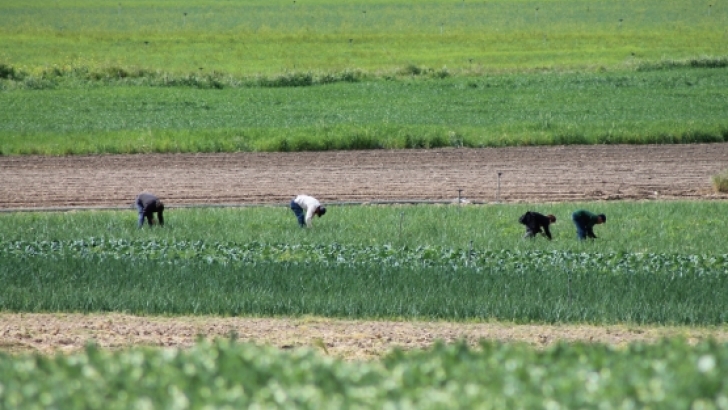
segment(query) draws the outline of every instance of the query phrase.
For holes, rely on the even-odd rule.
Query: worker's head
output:
[[[314,213],[320,217],[322,217],[326,212],[326,208],[323,206],[319,206]]]
[[[548,215],[547,216],[547,217],[551,223],[555,223],[556,221],[556,217],[554,215],[550,214]]]
[[[601,214],[597,215],[597,223],[600,224],[605,223],[606,221],[606,215],[604,214]]]

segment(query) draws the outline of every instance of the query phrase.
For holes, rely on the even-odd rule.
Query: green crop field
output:
[[[289,207],[257,207],[237,209],[168,209],[165,213],[166,227],[159,229],[136,229],[137,214],[135,210],[115,211],[0,213],[0,241],[68,241],[91,238],[164,241],[190,241],[250,243],[325,245],[337,244],[358,246],[385,245],[414,247],[431,246],[465,249],[471,246],[483,250],[536,250],[697,254],[725,254],[723,240],[728,224],[723,216],[728,205],[722,202],[657,202],[612,202],[523,205],[449,206],[333,206],[325,217],[314,219],[315,227],[311,230],[300,230]],[[528,209],[556,215],[558,220],[552,227],[553,240],[522,241],[524,227],[517,222],[518,217]],[[583,244],[577,242],[570,213],[580,207],[608,215],[608,222],[595,228],[599,241]]]
[[[332,206],[312,229],[300,229],[286,207],[227,209],[168,209],[165,227],[137,229],[133,210],[0,214],[0,310],[10,312],[121,312],[145,315],[297,316],[474,321],[501,320],[523,324],[568,323],[700,326],[716,330],[727,323],[728,256],[723,247],[726,205],[721,202],[596,203],[541,205],[537,208],[558,215],[553,241],[521,239],[522,229],[515,220],[528,205],[452,206]],[[695,345],[679,339],[617,347],[587,343],[561,343],[542,349],[520,344],[483,342],[474,349],[463,344],[437,345],[422,351],[394,351],[379,360],[355,364],[327,356],[326,350],[297,349],[293,352],[233,342],[235,335],[230,340],[201,341],[191,349],[126,348],[121,351],[101,350],[91,343],[84,352],[58,356],[0,354],[0,405],[9,408],[86,407],[130,408],[230,406],[282,408],[566,408],[598,406],[602,408],[720,408],[726,401],[726,345],[706,340]],[[568,215],[577,206],[607,213],[609,222],[596,228],[597,241],[577,242]]]
[[[597,228],[598,240],[579,243],[569,217],[572,204],[551,205],[549,211],[559,216],[552,241],[521,239],[522,227],[515,221],[526,206],[493,206],[335,207],[310,230],[301,230],[287,208],[169,210],[166,227],[136,230],[134,212],[83,212],[63,214],[3,214],[1,279],[0,308],[13,311],[126,311],[145,314],[314,315],[361,318],[498,319],[520,322],[656,323],[717,325],[726,322],[728,257],[722,245],[724,203],[633,203],[583,204],[608,215],[608,223]]]
[[[527,74],[455,78],[427,81],[373,81],[306,87],[201,89],[178,87],[167,88],[110,86],[85,89],[17,90],[0,93],[5,110],[0,113],[0,154],[64,154],[159,152],[273,151],[391,148],[474,147],[528,144],[723,142],[728,139],[728,76],[725,69],[681,69],[677,70],[622,73]]]
[[[0,155],[44,154],[49,155],[156,152],[278,151],[549,144],[722,142],[728,140],[726,68],[728,10],[718,4],[651,0],[602,3],[580,0],[554,0],[546,3],[506,0],[484,2],[440,1],[414,5],[395,1],[332,2],[328,1],[271,2],[187,1],[153,2],[25,1],[11,0],[0,4],[0,105]]]
[[[544,0],[438,0],[412,3],[393,0],[198,0],[3,0],[0,9],[0,155],[58,155],[122,153],[272,151],[578,144],[728,142],[728,8],[720,2],[677,0]],[[332,206],[311,230],[300,229],[287,206],[228,209],[167,209],[164,228],[136,229],[136,211],[104,211],[0,213],[0,312],[125,313],[144,315],[299,316],[408,320],[505,321],[516,324],[622,324],[723,328],[728,319],[727,203],[697,202],[609,202],[530,205],[440,206]],[[188,350],[134,347],[116,351],[90,347],[75,354],[0,355],[0,409],[63,408],[334,408],[547,408],[659,408],[728,409],[727,345],[711,341],[664,340],[653,345],[633,344],[622,347],[562,342],[545,348],[496,343],[437,345],[424,351],[394,352],[378,360],[356,364],[330,357],[322,340],[322,351],[278,349],[237,343],[232,340],[202,341]],[[525,240],[517,217],[529,209],[557,215],[553,239]],[[597,241],[578,242],[569,214],[580,207],[607,214],[607,224],[596,226]],[[33,340],[21,327],[1,325],[3,334]]]
[[[477,350],[464,345],[438,346],[429,351],[406,354],[397,351],[377,363],[351,363],[324,357],[309,350],[302,350],[292,353],[264,347],[237,344],[226,340],[214,343],[201,343],[188,351],[137,349],[120,352],[109,352],[91,346],[83,353],[53,357],[0,357],[0,405],[4,408],[104,408],[108,409],[151,408],[191,409],[212,408],[333,409],[349,408],[366,409],[396,408],[401,409],[562,409],[585,408],[618,409],[632,408],[699,409],[723,409],[728,401],[728,390],[723,376],[728,369],[728,347],[707,341],[692,347],[684,341],[665,341],[656,345],[635,345],[625,349],[596,345],[557,345],[542,351],[525,345],[482,343]]]
[[[5,0],[0,8],[0,59],[31,71],[56,66],[102,67],[109,66],[136,67],[178,73],[217,71],[237,75],[278,74],[287,71],[340,71],[357,68],[369,72],[396,71],[410,65],[461,71],[492,71],[555,68],[619,67],[637,60],[683,59],[706,55],[724,55],[728,12],[724,4],[683,0],[620,0],[612,3],[580,0],[552,0],[544,1],[500,0],[489,1],[445,0],[415,3],[393,0],[363,0],[340,2],[330,0],[270,1],[181,0],[162,2],[143,0],[107,1],[75,0],[40,0],[30,3],[20,0]]]

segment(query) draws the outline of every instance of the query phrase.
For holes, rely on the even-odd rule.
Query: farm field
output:
[[[728,111],[728,68],[687,68],[640,72],[580,72],[467,76],[439,79],[368,80],[296,87],[225,87],[221,90],[147,85],[115,85],[51,86],[47,88],[0,91],[0,102],[7,108],[0,113],[0,155],[58,155],[180,152],[301,151],[459,147],[494,147],[518,145],[692,143],[724,142],[728,137],[728,121],[723,114]]]
[[[276,402],[303,409],[347,403],[419,403],[418,408],[428,408],[433,385],[441,399],[468,409],[485,398],[459,394],[459,389],[494,389],[485,403],[510,403],[613,403],[720,403],[725,389],[719,376],[724,370],[726,261],[723,241],[725,205],[723,201],[654,201],[659,195],[645,193],[649,201],[511,203],[469,206],[334,206],[310,233],[296,228],[289,210],[279,206],[232,209],[168,209],[166,228],[136,231],[134,211],[18,212],[0,215],[2,238],[0,348],[14,356],[0,356],[0,400],[14,408],[40,403],[108,403],[111,408],[179,400],[194,407],[212,403],[269,403],[278,391]],[[31,197],[61,191],[40,179],[58,174],[58,163],[82,165],[74,179],[80,187],[107,173],[102,164],[125,160],[124,156],[59,158],[33,157],[7,158],[14,175],[23,175]],[[521,240],[522,228],[514,222],[521,212],[534,206],[560,215],[553,242]],[[597,243],[577,244],[567,217],[571,209],[582,206],[608,213],[611,219],[597,230]],[[683,162],[663,158],[652,165],[689,163],[694,183],[685,198],[711,198],[708,175],[722,162],[696,161],[688,154]],[[202,343],[200,334],[271,345],[267,347]],[[62,202],[35,200],[29,206],[89,206],[66,192]],[[611,373],[585,397],[574,396],[598,374]],[[515,399],[498,387],[518,374],[523,382],[511,387],[520,394]],[[377,152],[390,155],[450,154],[454,150]],[[721,150],[722,144],[682,147],[682,153]],[[227,157],[223,154],[197,156],[199,170],[212,169],[204,162]],[[258,392],[252,399],[226,388],[228,383]],[[544,395],[542,372],[548,373],[557,393]],[[80,374],[95,382],[92,389],[75,390]],[[243,382],[235,371],[223,363],[235,363],[251,372]],[[129,199],[124,195],[103,204],[123,208]],[[380,172],[398,170],[401,158],[380,167]],[[327,386],[344,384],[347,393],[331,394]],[[643,159],[663,147],[641,146]],[[591,161],[593,174],[612,161]],[[657,396],[633,393],[659,386]],[[112,383],[118,396],[104,398]],[[196,203],[193,194],[178,202]],[[365,360],[354,369],[345,362]],[[524,156],[514,155],[513,163],[523,163]],[[389,353],[392,348],[403,348],[408,353]],[[134,384],[141,374],[147,385]],[[496,344],[479,344],[480,336]],[[418,192],[411,187],[395,192]],[[446,392],[436,387],[449,382]],[[94,340],[101,349],[86,346]],[[444,378],[428,377],[441,371]]]
[[[575,0],[550,1],[548,6],[524,1],[467,2],[443,1],[417,5],[392,1],[333,2],[320,0],[303,2],[231,3],[223,1],[149,3],[141,0],[118,3],[37,1],[32,6],[13,0],[0,5],[0,99],[0,155],[59,155],[176,152],[300,151],[581,144],[725,142],[728,135],[728,123],[723,115],[728,109],[728,58],[725,54],[727,10],[716,5],[697,5],[689,1],[623,1],[607,5]]]
[[[638,0],[594,1],[442,0],[420,3],[379,0],[166,1],[6,0],[0,4],[0,303],[0,408],[20,408],[260,408],[543,409],[728,408],[728,306],[727,195],[711,179],[728,168],[728,8],[716,2]],[[132,200],[141,190],[157,193],[166,203],[165,227],[137,229]],[[287,204],[298,193],[314,194],[330,209],[311,229],[299,229]],[[528,209],[556,215],[552,239],[524,240],[518,217]],[[577,242],[570,214],[581,207],[609,216],[593,241]]]
[[[687,0],[626,0],[613,3],[599,3],[577,0],[553,0],[543,4],[531,1],[436,1],[415,4],[391,0],[360,0],[343,3],[330,0],[287,1],[275,0],[262,4],[256,1],[183,0],[161,3],[144,0],[113,2],[38,0],[31,5],[21,0],[5,0],[0,7],[0,59],[32,73],[52,68],[63,70],[71,67],[100,71],[111,67],[161,70],[175,74],[223,73],[242,77],[298,71],[340,72],[346,70],[393,73],[411,66],[441,70],[481,72],[558,68],[570,69],[626,67],[644,61],[676,60],[704,56],[724,56],[728,10],[719,4],[697,3]]]
[[[610,221],[597,229],[598,242],[581,245],[574,239],[567,218],[554,226],[554,242],[520,240],[521,229],[512,222],[527,205],[376,207],[331,207],[342,224],[328,225],[334,218],[317,220],[317,230],[301,231],[283,208],[171,210],[166,228],[134,230],[134,212],[10,213],[2,215],[1,289],[0,346],[14,356],[0,356],[1,401],[11,407],[44,403],[97,403],[113,388],[118,394],[103,399],[109,406],[122,408],[130,403],[170,403],[178,399],[194,407],[212,403],[268,403],[273,391],[285,392],[287,407],[309,408],[360,402],[364,394],[368,403],[429,402],[427,391],[462,409],[481,402],[500,409],[499,403],[613,403],[720,403],[724,388],[720,376],[725,365],[725,276],[728,260],[717,234],[725,231],[724,202],[656,202],[578,203],[610,214]],[[482,220],[498,222],[475,238],[473,249],[448,247],[458,232]],[[209,316],[199,313],[224,299],[240,310]],[[290,309],[297,305],[333,309],[338,302],[345,310],[320,310],[329,319]],[[395,246],[386,246],[397,233],[397,213],[406,213],[404,232]],[[541,204],[561,216],[577,203]],[[493,389],[487,398],[456,393],[469,385],[477,391]],[[517,399],[498,387],[517,376]],[[274,228],[278,233],[257,244],[245,240]],[[591,374],[604,378],[585,396],[574,395],[595,379]],[[337,244],[335,231],[347,225],[349,237]],[[228,338],[270,345],[263,347],[227,343]],[[252,398],[229,389],[233,384],[257,393]],[[89,379],[83,392],[73,388],[79,377]],[[650,388],[666,392],[654,396],[635,393]],[[361,320],[379,316],[372,307],[395,319]],[[331,384],[348,386],[342,393],[330,393]],[[554,392],[543,392],[543,372]],[[213,242],[239,230],[233,241]],[[432,320],[432,308],[439,309],[440,320]],[[278,308],[278,315],[255,309]],[[224,339],[210,344],[200,337]],[[263,315],[227,317],[245,312]],[[476,319],[478,310],[491,319]],[[245,221],[232,231],[233,220]],[[346,361],[360,362],[355,371]],[[379,227],[369,221],[387,220]],[[475,306],[464,305],[475,296]],[[26,356],[29,351],[47,355]]]
[[[602,200],[719,199],[727,196],[714,192],[710,178],[727,167],[728,144],[718,144],[525,147],[490,149],[380,150],[292,153],[263,153],[89,156],[49,157],[40,156],[0,157],[0,170],[5,176],[0,184],[0,209],[98,207],[129,208],[136,194],[144,190],[155,192],[170,206],[233,204],[255,204],[286,205],[297,193],[308,192],[327,202],[358,202],[431,200],[449,202],[456,200],[460,188],[462,197],[475,202],[533,203]],[[502,173],[498,192],[498,172]]]
[[[526,323],[603,323],[722,325],[725,321],[725,273],[728,267],[721,234],[726,227],[724,202],[619,202],[542,204],[542,211],[558,215],[553,242],[521,240],[522,228],[514,221],[530,205],[373,207],[335,207],[310,230],[300,230],[286,208],[170,210],[165,228],[136,230],[134,212],[12,213],[2,215],[2,253],[0,308],[18,312],[129,312],[134,314],[296,316],[306,315],[350,318],[464,320],[501,320]],[[576,242],[569,216],[574,207],[584,207],[608,214],[609,222],[596,233],[601,237],[593,243]]]

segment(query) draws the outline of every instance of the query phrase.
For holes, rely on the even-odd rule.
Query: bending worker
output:
[[[586,239],[587,237],[597,239],[593,231],[593,226],[597,224],[601,224],[606,222],[606,215],[602,214],[598,215],[585,210],[577,210],[572,214],[572,218],[577,230],[577,235],[580,240]]]
[[[537,212],[528,211],[518,219],[520,223],[526,226],[526,232],[523,238],[534,238],[539,233],[543,233],[550,241],[552,237],[549,229],[549,225],[556,222],[556,217],[550,214],[546,216]]]
[[[156,211],[160,226],[164,226],[164,220],[163,216],[164,206],[162,202],[153,194],[144,192],[138,195],[136,199],[135,204],[139,214],[138,221],[138,226],[140,229],[143,225],[145,217],[151,227],[154,223],[154,214]]]
[[[315,214],[321,217],[326,213],[326,208],[322,206],[318,200],[313,197],[306,195],[298,195],[290,202],[290,207],[296,216],[300,227],[312,227],[312,219]],[[304,215],[304,209],[305,211],[305,218]]]

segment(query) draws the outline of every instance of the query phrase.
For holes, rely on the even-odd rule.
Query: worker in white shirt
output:
[[[291,201],[290,206],[296,216],[301,227],[312,227],[312,219],[315,214],[321,217],[326,213],[326,208],[322,206],[318,200],[308,195],[298,195]],[[304,209],[305,211],[305,218],[304,215]]]

